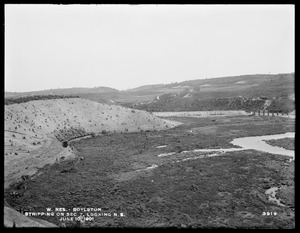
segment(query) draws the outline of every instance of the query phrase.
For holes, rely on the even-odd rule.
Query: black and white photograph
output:
[[[290,4],[62,4],[4,4],[4,189],[4,228],[62,228],[149,229],[295,229],[295,223],[295,59],[295,5]]]

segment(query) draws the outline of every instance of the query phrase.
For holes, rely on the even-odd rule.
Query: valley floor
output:
[[[66,160],[44,168],[42,173],[27,180],[11,186],[5,193],[6,200],[15,209],[24,212],[45,212],[47,208],[66,208],[66,212],[72,212],[73,208],[101,208],[101,213],[111,213],[111,216],[97,216],[80,224],[84,227],[152,227],[239,228],[295,228],[294,211],[294,162],[289,162],[289,157],[261,152],[254,150],[227,152],[215,157],[209,157],[209,153],[194,154],[194,159],[187,159],[182,151],[215,148],[232,148],[231,140],[241,137],[278,134],[295,131],[295,120],[286,118],[247,116],[233,116],[231,117],[201,118],[175,117],[167,119],[183,122],[183,124],[167,131],[145,132],[118,134],[109,134],[72,142],[77,158],[73,160]],[[278,194],[284,207],[269,200],[265,192],[272,187],[280,187],[285,186]],[[60,226],[64,224],[68,227],[75,226],[74,221],[64,221],[58,216],[44,216],[40,218]],[[158,157],[158,154],[176,152],[171,156]],[[19,196],[11,196],[11,192],[17,192]],[[95,212],[82,212],[86,216]]]

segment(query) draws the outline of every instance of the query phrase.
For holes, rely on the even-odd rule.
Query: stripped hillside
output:
[[[64,142],[74,138],[101,133],[118,132],[130,132],[146,130],[162,130],[174,127],[177,123],[161,119],[145,111],[135,110],[119,106],[102,104],[87,100],[78,98],[72,98],[68,99],[38,100],[19,104],[5,105],[5,187],[27,175],[31,175],[47,164],[51,164],[62,159],[74,156],[72,152],[72,148],[62,146]]]

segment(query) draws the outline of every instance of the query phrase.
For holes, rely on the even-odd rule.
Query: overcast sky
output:
[[[248,74],[266,74],[289,73],[294,72],[294,37],[295,30],[294,5],[156,5],[35,5],[5,5],[5,91],[28,91],[58,88],[107,86],[121,90],[148,84],[168,83],[194,79],[220,77],[224,76]]]

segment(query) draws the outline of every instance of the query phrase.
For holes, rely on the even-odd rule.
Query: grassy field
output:
[[[294,150],[295,146],[295,140],[290,138],[282,138],[284,139],[270,140],[266,140],[265,142],[273,146],[282,147],[288,150]]]
[[[268,154],[252,150],[237,152],[232,152],[216,157],[196,159],[177,162],[185,156],[180,151],[205,148],[228,148],[233,146],[229,142],[236,137],[284,133],[295,130],[295,121],[287,118],[257,117],[240,116],[242,117],[206,118],[171,118],[185,123],[167,131],[146,132],[119,134],[109,134],[72,143],[77,155],[85,160],[64,161],[44,168],[41,174],[12,186],[5,192],[6,201],[17,210],[28,211],[44,211],[48,207],[63,207],[69,209],[76,207],[93,207],[102,208],[103,212],[124,213],[126,217],[95,217],[94,221],[83,223],[84,227],[159,227],[242,228],[294,228],[294,216],[293,194],[294,182],[294,163],[287,163],[288,158],[284,156]],[[289,191],[279,193],[280,197],[287,203],[287,207],[282,207],[268,201],[264,193],[268,188],[282,185],[290,187]],[[60,225],[59,217],[40,217],[46,220]],[[160,153],[175,152],[175,156],[157,157]],[[263,212],[277,212],[276,216],[264,216]],[[146,170],[153,164],[159,165],[157,168]],[[16,192],[20,195],[16,198],[8,193]],[[74,226],[74,222],[64,222],[68,226]]]

